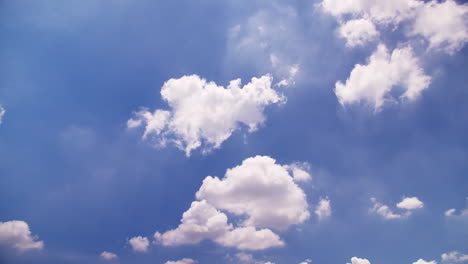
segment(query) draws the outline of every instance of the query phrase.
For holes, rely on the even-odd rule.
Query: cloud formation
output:
[[[37,241],[37,237],[32,236],[29,226],[26,222],[13,220],[13,221],[4,222],[0,222],[0,245],[3,245],[11,247],[21,251],[36,249],[41,250],[44,246],[44,241]]]
[[[407,217],[411,215],[413,210],[420,209],[424,207],[424,203],[417,198],[418,197],[403,198],[401,202],[397,203],[396,207],[405,211],[401,213],[394,213],[390,207],[379,202],[377,200],[375,197],[371,197],[371,202],[373,203],[373,207],[368,212],[373,213],[380,215],[386,219],[398,219],[403,217]]]
[[[356,257],[352,257],[351,259],[351,263],[346,263],[349,264],[371,264],[371,262],[369,260],[361,258]]]
[[[450,251],[452,252],[444,253],[441,256],[442,262],[449,263],[462,263],[468,261],[468,255],[457,251]]]
[[[192,264],[196,263],[196,261],[192,259],[188,258],[183,258],[183,259],[175,261],[168,261],[164,263],[166,264]]]
[[[284,230],[292,225],[302,223],[309,218],[310,214],[308,210],[308,205],[304,191],[294,182],[293,178],[283,166],[276,164],[275,160],[267,156],[256,156],[243,161],[241,165],[228,170],[222,179],[209,176],[205,178],[202,185],[196,195],[197,199],[204,199],[217,208],[224,210],[236,215],[247,217],[241,225],[250,226],[265,227],[280,230]]]
[[[5,113],[6,112],[4,108],[0,105],[0,125],[2,123],[2,119]]]
[[[157,242],[165,246],[173,246],[187,244],[197,244],[204,240],[211,240],[222,246],[236,248],[242,250],[261,250],[274,247],[281,247],[285,243],[270,229],[285,230],[292,225],[303,223],[310,215],[305,193],[294,181],[294,176],[290,175],[288,171],[291,167],[278,164],[269,156],[257,156],[243,160],[241,165],[227,170],[223,178],[208,176],[204,179],[203,183],[196,195],[197,201],[192,202],[191,207],[183,214],[181,222],[177,228],[162,233],[156,232],[154,236]],[[241,221],[236,227],[228,222],[228,217],[223,210],[240,217]]]
[[[317,216],[318,216],[319,220],[323,220],[331,216],[331,203],[329,199],[327,198],[320,200],[315,211],[314,211]]]
[[[154,236],[155,240],[165,246],[173,246],[187,244],[197,244],[204,240],[211,240],[223,246],[230,247],[234,247],[243,250],[261,250],[266,248],[283,246],[284,244],[278,236],[268,229],[257,230],[253,227],[242,227],[234,228],[232,224],[228,224],[228,219],[225,214],[219,211],[204,200],[202,201],[194,201],[189,209],[184,213],[180,224],[176,229],[170,230],[162,234],[157,231]]]
[[[101,258],[108,260],[117,259],[118,257],[117,255],[111,252],[103,251],[100,255]]]
[[[384,45],[380,44],[375,52],[369,57],[367,65],[356,64],[349,77],[345,83],[338,81],[335,86],[335,93],[341,105],[345,105],[363,102],[373,106],[375,111],[379,111],[385,102],[395,102],[399,100],[407,100],[412,101],[419,97],[422,91],[428,88],[431,81],[430,77],[424,74],[423,70],[419,65],[418,59],[414,56],[411,47],[397,48],[390,54],[388,50]],[[403,92],[396,99],[392,94],[396,93],[397,87],[403,88]]]
[[[143,139],[153,140],[157,146],[163,147],[168,143],[172,143],[185,152],[188,157],[193,150],[201,147],[205,153],[215,148],[219,148],[223,142],[231,136],[233,132],[240,129],[244,126],[248,127],[249,132],[255,131],[266,119],[263,112],[267,105],[285,103],[285,98],[272,88],[272,78],[269,74],[258,78],[252,78],[251,82],[241,87],[241,79],[232,80],[226,89],[213,82],[208,82],[196,75],[182,77],[178,79],[171,79],[166,82],[161,89],[161,98],[168,103],[170,110],[157,109],[151,113],[147,108],[135,113],[135,117],[127,121],[127,128],[144,127]]]
[[[147,251],[149,246],[149,242],[148,238],[139,236],[135,237],[134,237],[129,240],[129,243],[134,251],[139,252],[145,252]]]
[[[374,24],[370,20],[364,19],[354,19],[347,22],[341,25],[338,31],[340,36],[346,39],[346,46],[352,48],[358,46],[362,46],[369,42],[376,40],[378,38],[379,34]]]

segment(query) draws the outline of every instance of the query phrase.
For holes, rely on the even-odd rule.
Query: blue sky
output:
[[[405,263],[465,263],[468,259],[468,138],[468,70],[468,5],[462,1],[316,1],[176,1],[38,0],[0,1],[0,263],[167,263],[171,264],[210,263],[323,263],[382,264]],[[197,220],[204,232],[193,232],[193,226],[178,226],[183,218],[188,222]],[[215,227],[202,221],[211,211]],[[195,213],[198,205],[204,205],[203,213]],[[230,83],[240,77],[243,83]],[[244,231],[243,238],[233,238]]]

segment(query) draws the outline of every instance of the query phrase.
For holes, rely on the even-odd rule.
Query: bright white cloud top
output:
[[[424,207],[424,203],[421,201],[416,197],[407,197],[397,204],[398,209],[399,208],[409,210],[419,209]]]
[[[103,251],[100,255],[100,257],[104,259],[109,260],[117,259],[118,257],[117,255],[111,252],[105,251]]]
[[[404,213],[394,213],[390,207],[379,202],[377,200],[375,197],[371,197],[371,202],[373,203],[373,207],[368,212],[373,213],[380,215],[386,219],[398,219],[403,217],[407,217],[411,215],[413,210],[420,209],[424,207],[424,203],[416,197],[407,197],[402,199],[402,201],[396,204],[397,208],[404,210]]]
[[[216,207],[234,214],[247,217],[242,225],[251,226],[266,227],[281,230],[286,230],[289,226],[302,223],[309,218],[310,214],[308,210],[308,205],[304,191],[294,182],[293,178],[284,167],[276,163],[275,159],[265,156],[257,156],[243,161],[241,165],[228,170],[222,179],[209,176],[205,178],[202,185],[196,195],[197,199],[204,199]]]
[[[44,241],[37,241],[37,237],[32,236],[29,226],[26,222],[13,220],[13,221],[4,222],[0,222],[0,245],[8,246],[16,249],[20,251],[32,250],[34,249],[41,250],[44,246]]]
[[[258,78],[252,78],[251,82],[241,87],[241,79],[234,80],[225,88],[213,82],[208,82],[196,75],[192,75],[168,80],[161,88],[161,98],[168,103],[170,110],[164,110],[158,109],[152,112],[145,109],[135,113],[135,117],[127,122],[128,129],[141,126],[145,128],[143,139],[150,138],[155,141],[157,146],[164,146],[169,142],[174,144],[189,156],[193,150],[201,147],[205,153],[215,148],[219,148],[223,142],[231,136],[233,132],[246,126],[249,132],[255,131],[266,119],[263,112],[267,105],[284,103],[286,99],[272,88],[272,78],[269,74]]]
[[[188,258],[183,258],[183,259],[175,261],[168,261],[164,263],[166,264],[192,264],[196,263],[196,261],[192,259]]]
[[[346,263],[349,264],[370,264],[372,263],[368,260],[363,258],[353,257],[351,259],[351,263]]]
[[[441,255],[441,258],[444,263],[460,263],[467,262],[468,260],[468,255],[457,251],[450,251],[452,252],[445,253]]]
[[[149,242],[148,238],[139,236],[138,236],[130,239],[129,238],[129,243],[134,251],[139,252],[145,252],[147,251],[149,246]]]
[[[173,246],[187,244],[197,244],[204,240],[211,240],[225,247],[233,247],[243,250],[261,250],[274,247],[281,247],[285,243],[270,229],[285,230],[292,225],[301,224],[309,218],[308,204],[304,191],[293,181],[293,176],[288,173],[287,166],[277,165],[275,160],[267,156],[256,156],[243,161],[241,165],[228,170],[222,179],[209,176],[205,178],[196,196],[199,201],[194,201],[189,209],[183,214],[180,225],[175,229],[163,233],[155,232],[155,240],[165,246]],[[220,210],[224,210],[232,214],[245,217],[243,221],[236,227],[228,222],[228,216]]]
[[[420,259],[415,262],[412,263],[414,264],[437,264],[437,262],[435,261],[427,261],[423,259]]]
[[[378,39],[379,33],[376,28],[372,21],[365,19],[354,19],[356,20],[351,20],[347,22],[340,26],[339,31],[338,30],[340,36],[346,39],[346,46],[352,48],[358,46],[362,46],[372,41]]]
[[[367,65],[356,64],[345,84],[338,80],[335,87],[335,93],[339,101],[343,105],[352,104],[362,102],[366,103],[374,107],[375,111],[379,111],[385,102],[393,102],[405,99],[412,101],[419,97],[422,91],[429,87],[431,79],[429,76],[425,75],[423,70],[419,65],[418,59],[414,56],[411,47],[399,48],[396,49],[390,54],[385,46],[381,44],[377,49],[370,57]],[[395,99],[392,93],[398,85],[404,88],[404,92]]]
[[[288,165],[283,166],[291,173],[295,182],[307,182],[311,180],[312,180],[312,178],[309,172],[311,168],[310,164],[306,163],[307,162],[299,163],[297,163],[299,162]]]

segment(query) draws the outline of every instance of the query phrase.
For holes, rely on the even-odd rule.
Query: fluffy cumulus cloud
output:
[[[441,255],[441,258],[443,262],[448,263],[461,263],[468,262],[468,255],[457,251],[450,251],[452,252],[445,253]]]
[[[342,26],[348,23],[345,18],[348,16],[354,19],[362,19],[385,26],[390,25],[395,29],[401,22],[406,21],[408,27],[405,31],[408,37],[419,36],[427,40],[429,49],[437,49],[445,52],[451,54],[461,49],[468,40],[468,21],[467,17],[468,13],[468,4],[458,4],[453,0],[439,1],[397,0],[323,0],[321,4],[324,11],[336,17]],[[360,32],[356,27],[350,27],[350,32]],[[440,19],[433,19],[435,17]]]
[[[352,257],[351,259],[351,263],[346,263],[349,264],[371,264],[371,262],[369,260],[361,258],[356,257]]]
[[[441,2],[432,1],[421,6],[417,13],[413,26],[409,34],[425,37],[429,44],[429,49],[441,50],[447,52],[445,53],[453,54],[461,49],[468,40],[468,4],[458,4],[453,0],[448,0]]]
[[[5,113],[6,112],[4,108],[0,105],[0,125],[2,123],[2,119]]]
[[[345,84],[338,80],[335,86],[335,93],[339,101],[343,105],[364,102],[374,107],[375,111],[379,110],[385,102],[393,102],[397,100],[392,94],[396,93],[395,88],[399,87],[403,88],[403,92],[399,95],[399,99],[414,100],[420,96],[421,92],[429,86],[431,79],[429,76],[425,75],[423,70],[419,65],[418,59],[414,56],[411,47],[397,48],[390,54],[386,47],[382,43],[370,57],[367,65],[356,64]]]
[[[407,217],[411,215],[413,210],[420,209],[424,207],[424,203],[416,197],[409,197],[403,198],[401,202],[397,203],[396,207],[404,211],[401,213],[394,213],[390,207],[379,202],[377,200],[375,197],[371,197],[371,202],[373,203],[373,207],[368,212],[373,213],[380,215],[386,219],[398,219],[403,217]]]
[[[256,156],[243,161],[241,165],[227,170],[223,178],[209,176],[205,178],[202,185],[196,195],[197,201],[192,202],[191,207],[183,214],[181,222],[177,228],[162,233],[156,232],[154,236],[159,243],[165,246],[173,246],[185,244],[197,244],[204,240],[211,240],[220,245],[227,247],[232,247],[242,250],[261,250],[274,247],[280,247],[285,244],[273,230],[285,230],[292,225],[303,223],[310,215],[305,193],[294,181],[294,176],[289,173],[290,166],[278,165],[275,160],[267,156]],[[235,226],[229,223],[227,215],[222,211],[226,211],[240,218],[240,222]]]
[[[310,164],[305,162],[301,163],[297,162],[292,164],[283,166],[293,175],[293,180],[297,182],[307,182],[311,180],[312,178],[309,172],[310,170]]]
[[[398,209],[399,208],[409,210],[419,209],[424,207],[424,203],[421,201],[416,197],[407,197],[397,204]]]
[[[183,259],[175,261],[168,261],[164,263],[166,264],[191,264],[198,263],[194,260],[189,258],[183,258]]]
[[[29,226],[26,222],[22,221],[15,221],[0,222],[0,245],[8,246],[16,249],[22,251],[34,249],[42,249],[44,245],[43,241],[37,241],[37,237],[32,236]]]
[[[149,242],[148,238],[139,236],[135,237],[134,237],[129,240],[129,243],[134,251],[141,252],[145,252],[147,251],[149,246]]]
[[[331,203],[329,199],[327,198],[320,200],[315,211],[314,211],[317,216],[318,216],[319,220],[323,220],[331,216]]]
[[[161,98],[168,103],[170,110],[164,110],[158,109],[152,112],[147,109],[136,112],[134,117],[127,122],[127,128],[144,127],[143,139],[154,140],[157,146],[165,146],[169,141],[184,151],[188,157],[193,150],[201,147],[206,152],[214,148],[219,148],[223,142],[231,136],[233,132],[246,126],[249,132],[255,131],[266,119],[263,113],[266,106],[285,102],[285,98],[272,88],[272,78],[269,74],[258,78],[252,78],[251,82],[242,87],[240,79],[234,80],[225,88],[213,82],[208,82],[196,75],[192,75],[168,80],[161,89]]]
[[[350,48],[358,46],[362,46],[368,42],[376,40],[379,35],[379,33],[376,28],[372,21],[365,19],[354,19],[347,22],[340,26],[338,31],[340,36],[346,39],[346,46],[350,47]]]
[[[201,187],[195,196],[199,199],[204,199],[217,208],[224,210],[236,215],[246,216],[245,222],[241,223],[245,226],[250,226],[265,227],[280,230],[284,230],[292,225],[302,223],[309,218],[310,214],[308,210],[308,205],[304,191],[294,182],[293,178],[283,166],[277,164],[275,160],[267,156],[256,156],[243,161],[241,165],[228,170],[223,178],[213,177],[209,176],[205,178]]]
[[[381,203],[377,201],[377,199],[373,197],[372,199],[371,197],[371,202],[373,203],[373,207],[369,210],[370,213],[374,213],[380,215],[386,219],[397,219],[402,217],[402,215],[394,213],[388,206]]]
[[[414,264],[437,264],[437,262],[435,261],[426,261],[422,259],[420,259],[415,262],[412,263]]]
[[[173,246],[187,244],[196,244],[206,239],[211,240],[223,246],[230,247],[235,247],[242,250],[260,250],[272,247],[284,246],[284,244],[278,236],[268,229],[257,230],[252,227],[242,227],[234,228],[232,224],[228,224],[228,220],[227,216],[205,201],[194,201],[189,209],[184,213],[180,224],[176,229],[170,230],[162,234],[158,232],[155,233],[155,239],[165,246]]]
[[[117,255],[111,252],[103,251],[100,255],[101,258],[108,260],[117,259],[118,257]]]

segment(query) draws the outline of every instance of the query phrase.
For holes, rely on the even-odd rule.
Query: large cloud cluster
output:
[[[259,250],[274,247],[284,246],[284,242],[271,230],[285,230],[293,225],[301,224],[308,219],[310,215],[305,193],[294,181],[287,169],[289,167],[276,164],[275,160],[267,156],[256,156],[243,161],[241,165],[228,170],[222,179],[210,176],[206,177],[196,196],[198,200],[193,202],[190,208],[183,214],[180,225],[175,229],[162,233],[156,232],[155,237],[162,245],[171,246],[185,244],[195,244],[205,240],[211,240],[223,246],[237,248],[243,250]],[[228,212],[243,219],[236,227],[228,222],[228,216],[220,210]]]
[[[383,31],[394,31],[401,25],[405,25],[403,31],[407,38],[406,44],[393,50],[391,55],[384,44],[380,44],[376,51],[370,57],[367,65],[356,64],[345,84],[337,82],[335,88],[335,92],[341,105],[357,103],[367,103],[373,106],[376,111],[380,110],[384,103],[408,99],[413,102],[430,84],[431,78],[425,74],[411,48],[411,41],[422,39],[427,43],[428,52],[437,51],[453,54],[461,49],[468,40],[468,4],[458,4],[452,0],[448,0],[440,2],[434,1],[427,2],[415,0],[322,0],[321,5],[322,9],[336,18],[340,25],[338,32],[340,36],[346,39],[346,46],[350,47],[363,46],[370,42],[379,39]],[[404,92],[396,98],[393,94],[402,87]]]
[[[16,249],[22,251],[34,249],[42,249],[44,245],[43,241],[37,241],[37,237],[32,236],[29,226],[26,222],[22,221],[15,221],[0,222],[0,245],[5,245]]]

